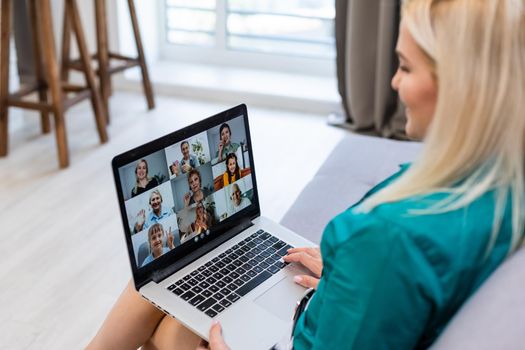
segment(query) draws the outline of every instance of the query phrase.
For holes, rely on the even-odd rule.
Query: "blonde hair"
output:
[[[144,159],[140,159],[137,163],[135,169],[136,181],[133,190],[135,194],[138,194],[139,184],[140,184],[139,181],[137,174],[139,165],[142,163],[144,163],[146,167],[146,178],[149,184],[152,178],[148,175],[149,169],[148,164],[146,160]]]
[[[449,194],[446,199],[423,211],[410,211],[414,214],[429,214],[449,211],[465,207],[489,191],[496,191],[496,201],[492,233],[487,252],[491,250],[498,235],[506,204],[510,197],[512,205],[512,237],[509,253],[518,248],[522,239],[524,224],[525,85],[525,17],[523,0],[404,0],[402,10],[402,21],[416,42],[432,62],[430,66],[438,81],[438,98],[431,126],[427,131],[422,153],[409,169],[396,181],[365,201],[363,209],[368,211],[383,203],[398,201],[408,197],[439,193]]]

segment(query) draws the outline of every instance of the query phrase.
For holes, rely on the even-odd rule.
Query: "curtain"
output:
[[[399,99],[396,92],[392,90],[390,82],[397,68],[397,58],[395,54],[395,47],[399,29],[400,13],[400,0],[336,0],[336,16],[335,20],[336,32],[337,68],[338,89],[341,96],[346,117],[346,124],[351,130],[391,138],[405,139],[404,127],[405,123],[404,108]]]

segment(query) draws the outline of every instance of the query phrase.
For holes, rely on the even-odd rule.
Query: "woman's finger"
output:
[[[318,277],[320,277],[322,270],[322,262],[320,258],[315,258],[304,252],[295,253],[289,254],[283,257],[284,262],[297,262],[303,265]]]
[[[319,279],[311,276],[305,275],[298,275],[294,277],[294,282],[307,288],[312,288],[317,289],[317,287],[319,283]]]
[[[229,348],[226,344],[223,338],[221,325],[216,321],[215,320],[210,330],[209,341],[209,349],[212,350],[229,350]]]
[[[301,247],[299,248],[291,248],[287,250],[288,254],[302,252],[304,252],[313,257],[319,257],[321,256],[320,251],[318,247]]]

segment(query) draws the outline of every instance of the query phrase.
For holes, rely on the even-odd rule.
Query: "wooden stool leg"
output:
[[[1,39],[0,48],[0,156],[6,156],[8,151],[8,110],[7,101],[9,93],[9,56],[11,16],[11,0],[1,0],[1,8],[0,41]]]
[[[41,34],[45,69],[48,85],[51,93],[52,105],[55,120],[56,136],[59,159],[59,164],[62,169],[69,165],[69,158],[65,125],[62,96],[61,85],[59,78],[58,64],[55,52],[55,44],[53,34],[51,13],[49,0],[31,0],[40,19],[39,24]]]
[[[47,103],[47,84],[45,81],[43,74],[43,66],[41,56],[42,49],[40,45],[41,41],[40,35],[37,24],[38,18],[33,2],[29,0],[28,5],[28,13],[30,21],[33,45],[33,51],[35,67],[36,80],[39,87],[38,92],[40,102]],[[49,112],[42,110],[41,113],[41,124],[43,133],[49,133],[51,128],[50,127]]]
[[[76,36],[78,46],[81,60],[83,64],[86,81],[91,93],[91,99],[100,140],[101,143],[105,143],[108,139],[106,129],[107,119],[102,108],[98,91],[95,80],[95,76],[91,64],[91,59],[86,44],[76,0],[66,0],[66,4],[70,6],[69,10],[72,16],[72,23],[74,32]]]
[[[101,99],[105,114],[107,118],[108,125],[110,121],[109,108],[109,99],[111,87],[110,88],[109,62],[108,42],[107,25],[106,4],[105,0],[95,0],[95,15],[96,21],[97,43],[98,77],[99,75]]]
[[[69,65],[71,57],[70,58],[71,35],[71,28],[70,15],[68,10],[69,8],[66,3],[65,5],[63,21],[62,44],[62,48],[61,50],[62,54],[61,61],[61,70],[60,75],[62,83],[69,81]]]
[[[138,23],[136,12],[134,4],[134,0],[128,0],[131,21],[137,47],[138,57],[142,73],[144,90],[147,100],[149,110],[155,108],[155,104],[154,99],[153,92],[149,76],[142,44]]]

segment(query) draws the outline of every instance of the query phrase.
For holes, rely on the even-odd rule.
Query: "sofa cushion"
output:
[[[319,243],[324,228],[329,221],[357,201],[372,187],[399,170],[399,165],[414,160],[421,147],[420,143],[414,142],[390,140],[381,138],[349,134],[340,142],[322,165],[312,180],[310,181],[281,221],[283,225],[314,242]]]
[[[525,328],[525,249],[521,249],[501,265],[483,284],[480,288],[462,307],[450,322],[447,327],[432,347],[433,350],[478,350],[501,349],[511,350],[516,349],[525,349],[525,340],[523,336]]]

